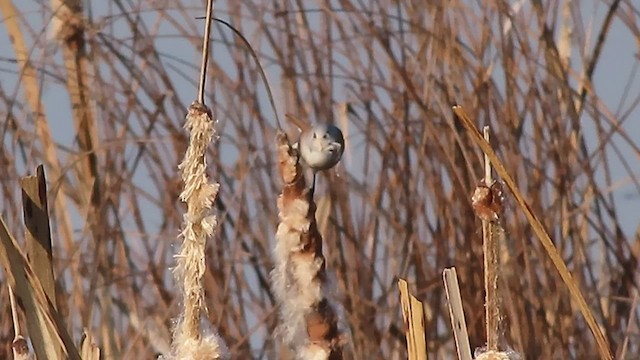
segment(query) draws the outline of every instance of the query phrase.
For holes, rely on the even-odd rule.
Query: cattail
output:
[[[274,252],[275,268],[272,273],[272,287],[280,305],[280,331],[286,344],[293,349],[297,359],[342,359],[343,335],[338,326],[338,318],[335,305],[331,303],[327,295],[328,291],[325,259],[322,250],[322,238],[318,230],[315,218],[315,204],[310,196],[300,164],[297,151],[291,148],[285,133],[279,133],[277,139],[280,174],[284,183],[283,189],[278,201],[280,223],[277,232]]]
[[[175,328],[173,342],[173,359],[215,359],[228,358],[227,350],[223,342],[213,330],[201,328],[201,314],[206,311],[202,281],[205,270],[205,255],[206,241],[214,232],[217,225],[216,217],[209,212],[218,192],[219,184],[209,183],[206,171],[207,166],[205,152],[215,135],[214,122],[208,108],[199,102],[195,102],[189,107],[185,127],[190,131],[190,142],[183,160],[179,166],[184,186],[179,198],[187,205],[181,237],[183,241],[180,253],[176,255],[177,263],[175,274],[182,291],[182,312]]]

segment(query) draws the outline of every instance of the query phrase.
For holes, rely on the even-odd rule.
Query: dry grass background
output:
[[[482,155],[453,117],[451,104],[463,104],[473,120],[490,125],[493,144],[535,212],[545,224],[607,337],[614,354],[640,354],[640,337],[637,308],[640,234],[622,231],[625,208],[616,194],[624,183],[637,199],[640,139],[625,131],[640,97],[627,92],[625,106],[608,108],[593,77],[608,70],[599,63],[602,49],[611,41],[611,24],[640,43],[639,7],[634,1],[597,1],[601,16],[594,22],[585,1],[482,1],[408,1],[264,2],[216,2],[216,16],[231,21],[254,44],[271,80],[279,110],[310,121],[334,119],[335,109],[346,106],[348,148],[341,168],[319,179],[318,197],[330,212],[319,225],[325,239],[324,252],[350,334],[349,358],[406,358],[406,347],[395,276],[409,278],[413,293],[426,303],[428,352],[442,359],[455,354],[440,275],[446,266],[457,267],[472,348],[485,343],[481,231],[471,207],[471,193],[482,176]],[[14,41],[2,49],[0,96],[0,212],[16,238],[23,239],[19,178],[43,163],[47,172],[58,306],[76,342],[85,327],[91,331],[108,358],[145,358],[168,352],[178,299],[170,268],[182,221],[181,184],[177,167],[189,141],[182,127],[186,108],[195,93],[200,55],[203,2],[115,1],[56,11],[63,18],[46,27],[61,2],[24,2],[11,14],[11,1],[1,0],[2,23]],[[219,222],[218,234],[209,242],[204,280],[209,318],[227,344],[233,358],[274,358],[280,343],[271,336],[277,324],[276,300],[268,285],[277,215],[276,200],[281,184],[276,172],[274,117],[254,62],[243,46],[228,30],[215,26],[206,100],[219,122],[220,141],[209,150],[210,174],[221,186],[215,205]],[[504,343],[529,359],[597,359],[595,342],[568,291],[520,212],[508,200],[504,220],[507,241],[501,255]],[[0,288],[0,358],[9,358],[13,331],[7,286]],[[623,171],[613,171],[613,163],[622,164]]]

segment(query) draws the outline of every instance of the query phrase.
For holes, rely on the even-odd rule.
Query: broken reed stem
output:
[[[485,274],[484,275],[485,297],[485,314],[487,341],[487,351],[498,350],[499,331],[500,323],[500,301],[497,290],[499,271],[499,245],[497,237],[494,234],[495,227],[500,226],[496,221],[491,221],[482,219],[483,241],[484,265]],[[484,168],[485,172],[484,183],[489,189],[493,184],[491,162],[485,153],[484,158]],[[489,144],[489,126],[484,126],[484,138]]]
[[[459,360],[472,360],[472,357],[465,318],[459,286],[457,274],[455,267],[448,268],[443,271],[443,279],[445,287],[445,292],[450,315],[456,348]]]
[[[398,286],[400,294],[402,313],[406,331],[407,350],[408,360],[427,360],[428,356],[427,351],[426,332],[425,328],[424,307],[422,303],[414,296],[410,294],[407,281],[403,279],[398,279]]]
[[[57,299],[55,291],[55,282],[53,266],[53,260],[52,243],[50,229],[49,208],[47,198],[47,193],[46,178],[44,170],[44,166],[41,164],[36,167],[36,175],[22,177],[20,180],[20,185],[22,189],[23,211],[23,215],[26,229],[25,234],[25,240],[30,262],[42,284],[46,294],[55,309],[57,307]]]
[[[81,355],[83,360],[101,360],[101,351],[99,347],[95,343],[94,338],[88,330],[85,330],[82,337],[81,341],[80,346]]]
[[[279,170],[284,184],[278,203],[280,223],[278,227],[274,252],[275,267],[271,275],[273,291],[280,305],[280,323],[279,330],[288,346],[294,351],[296,359],[342,359],[343,338],[338,326],[338,317],[334,305],[328,300],[326,265],[322,250],[322,238],[318,230],[315,218],[316,207],[309,193],[299,160],[299,154],[290,146],[286,134],[278,132],[276,143],[278,152]]]

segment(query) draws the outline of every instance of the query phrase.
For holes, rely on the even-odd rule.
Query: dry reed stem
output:
[[[55,282],[53,270],[53,261],[52,246],[49,222],[46,179],[43,165],[39,165],[36,170],[36,176],[27,176],[20,179],[20,185],[22,189],[23,209],[24,220],[26,228],[25,234],[25,238],[29,261],[32,266],[54,308],[56,308],[56,303]]]
[[[328,298],[325,262],[322,250],[322,237],[318,231],[315,216],[315,204],[310,197],[302,171],[297,152],[291,148],[286,134],[278,132],[276,142],[278,151],[279,171],[284,184],[278,203],[280,223],[276,235],[276,243],[274,251],[275,267],[271,274],[273,290],[280,306],[280,330],[287,345],[291,347],[297,359],[342,359],[344,337],[338,327],[338,318],[335,308]]]
[[[25,239],[29,263],[33,267],[36,277],[40,280],[44,291],[53,308],[57,310],[57,303],[55,289],[55,283],[52,257],[53,259],[48,209],[46,180],[43,166],[39,165],[36,170],[36,176],[27,176],[20,179],[20,185],[22,189],[23,209],[25,228]],[[57,358],[59,358],[62,351],[55,343],[49,331],[43,331],[43,341],[55,349]]]
[[[498,295],[499,259],[499,252],[500,246],[498,239],[495,235],[495,228],[499,226],[500,214],[496,212],[493,221],[482,218],[484,266],[485,306],[485,319],[487,342],[487,348],[489,351],[498,350],[498,345],[500,330],[500,299]],[[485,153],[484,158],[484,167],[485,173],[484,182],[486,187],[490,189],[493,184],[491,164]],[[489,126],[485,126],[483,130],[485,141],[490,142]],[[493,199],[498,201],[500,199]]]
[[[422,303],[414,296],[410,294],[407,281],[399,278],[398,283],[403,317],[405,325],[407,346],[407,354],[409,360],[427,360],[428,356],[427,351],[426,333],[425,326],[424,308]]]
[[[454,267],[443,270],[443,278],[448,307],[453,331],[457,354],[459,360],[471,360],[472,358],[466,323],[465,318],[457,275],[455,267]]]
[[[30,111],[34,119],[35,131],[38,140],[42,145],[42,156],[54,183],[61,182],[64,177],[56,150],[56,145],[53,139],[46,115],[46,110],[41,98],[42,90],[38,83],[37,73],[31,61],[29,51],[19,24],[20,13],[16,9],[11,0],[0,1],[0,8],[16,57],[20,73],[20,79]],[[73,234],[66,196],[62,193],[54,197],[53,205],[54,215],[61,238],[67,250],[72,250],[75,246],[73,239]],[[73,294],[79,294],[85,292],[81,283],[81,272],[79,268],[80,260],[78,259],[80,251],[72,252],[76,257],[75,261],[71,261],[73,270],[71,274],[74,284]],[[54,302],[56,298],[51,298]]]
[[[206,77],[208,66],[210,38],[214,3],[213,0],[208,0],[207,3],[205,28],[203,38],[202,55],[198,89],[197,100],[200,104],[205,104],[205,93]]]
[[[628,349],[630,340],[630,336],[633,332],[634,324],[637,331],[638,326],[635,320],[639,320],[636,315],[636,311],[638,306],[639,298],[637,292],[634,291],[633,301],[630,309],[627,322],[625,338],[624,337],[623,343],[616,358],[617,359],[625,359],[627,354]]]
[[[443,289],[434,286],[444,266],[457,266],[471,345],[485,345],[483,264],[477,222],[468,210],[468,189],[476,185],[480,155],[463,131],[448,131],[452,99],[477,106],[471,116],[491,123],[493,143],[532,208],[546,226],[616,353],[629,335],[627,356],[640,352],[630,323],[639,240],[625,207],[632,201],[623,195],[635,191],[638,147],[630,126],[640,107],[637,96],[626,88],[634,84],[633,68],[622,82],[608,76],[611,58],[624,62],[634,51],[616,51],[616,41],[639,34],[634,17],[640,2],[624,1],[610,19],[613,26],[605,38],[604,12],[589,15],[590,2],[571,1],[572,25],[571,48],[586,50],[572,53],[564,74],[552,72],[539,33],[546,26],[557,36],[560,5],[541,1],[542,12],[535,12],[529,1],[479,7],[467,0],[442,7],[439,2],[425,2],[422,8],[411,2],[346,2],[345,7],[315,9],[306,2],[273,3],[250,0],[225,9],[224,17],[259,41],[260,58],[268,57],[267,74],[285,82],[275,99],[288,111],[312,121],[331,118],[331,103],[349,98],[349,128],[354,166],[333,179],[327,195],[332,201],[327,231],[322,231],[322,206],[316,196],[318,225],[325,238],[325,254],[343,294],[351,335],[349,350],[354,359],[407,357],[394,275],[411,273],[426,307],[440,307]],[[183,102],[189,73],[197,76],[203,21],[193,19],[195,9],[177,1],[167,7],[157,2],[109,2],[114,6],[96,6],[85,20],[91,67],[101,71],[89,84],[98,116],[103,204],[108,210],[104,223],[113,276],[108,288],[115,304],[112,319],[102,318],[99,300],[87,301],[86,285],[97,262],[88,227],[66,234],[59,214],[84,213],[73,164],[79,157],[74,125],[67,135],[53,129],[70,110],[61,49],[43,37],[48,18],[55,10],[49,1],[13,1],[38,91],[28,96],[22,57],[6,54],[0,82],[1,143],[0,210],[14,233],[22,235],[22,207],[17,180],[38,162],[46,163],[54,241],[56,274],[61,274],[57,308],[78,337],[89,307],[95,308],[90,329],[102,343],[100,328],[114,321],[117,344],[125,344],[123,358],[148,358],[170,352],[171,332],[166,326],[178,312],[179,294],[167,272],[174,261],[167,250],[181,227],[180,179],[177,170],[189,138],[181,129],[189,102]],[[224,116],[226,138],[217,144],[240,156],[209,157],[209,174],[226,173],[215,180],[235,191],[221,191],[216,202],[224,218],[208,247],[204,285],[207,306],[226,342],[234,345],[234,359],[272,358],[280,344],[271,336],[278,322],[268,274],[273,268],[272,248],[278,210],[275,204],[281,183],[274,169],[273,132],[257,68],[238,42],[222,34],[213,51],[237,56],[212,56],[208,88],[217,89],[206,105]],[[529,359],[598,358],[596,344],[568,291],[526,221],[505,222],[510,257],[500,276],[504,339]],[[429,352],[444,358],[456,357],[447,311],[437,311],[427,318]],[[12,333],[8,308],[0,324],[7,346],[0,348],[0,359],[10,358]],[[569,129],[567,109],[584,88],[578,129]],[[51,119],[52,153],[47,153],[38,132],[41,117]],[[598,83],[580,79],[595,64]],[[62,178],[51,168],[49,156],[60,162]],[[0,304],[10,304],[6,288],[0,288]],[[40,95],[45,105],[38,113],[31,108]],[[620,92],[626,101],[611,101],[612,89]],[[587,154],[575,147],[585,134]],[[573,95],[568,101],[559,90],[563,86]],[[194,75],[190,81],[194,97],[197,81]],[[559,36],[549,37],[560,49]],[[185,51],[174,52],[177,42]],[[232,265],[227,258],[241,259]]]
[[[200,325],[202,313],[206,312],[202,279],[206,269],[205,257],[206,241],[214,232],[217,225],[216,217],[209,212],[218,192],[219,184],[208,182],[205,152],[215,135],[214,123],[209,110],[206,106],[196,101],[189,107],[185,125],[190,133],[190,142],[183,160],[179,167],[184,186],[180,198],[187,206],[187,210],[183,217],[184,222],[181,236],[183,240],[180,252],[176,255],[177,265],[174,271],[181,288],[182,302],[182,311],[174,332],[173,349],[175,359],[215,359],[227,357],[226,347],[216,333],[205,334]]]
[[[18,312],[18,308],[15,299],[15,295],[13,289],[13,287],[9,284],[7,285],[8,289],[9,295],[12,320],[14,331],[14,336],[16,337],[21,336],[20,321],[19,322]]]
[[[100,360],[101,356],[101,352],[99,347],[95,343],[94,338],[89,331],[85,331],[81,340],[80,345],[80,349],[81,355],[83,360]]]
[[[86,208],[88,222],[101,218],[97,214],[99,202],[98,160],[96,150],[99,146],[95,119],[90,88],[92,76],[89,72],[90,65],[86,50],[85,39],[85,24],[82,1],[78,0],[52,0],[51,3],[55,13],[52,23],[56,37],[62,47],[66,74],[66,86],[70,99],[73,119],[76,127],[77,140],[80,151],[80,158],[77,162],[76,172],[81,188],[80,198]]]
[[[17,296],[24,309],[27,321],[27,329],[37,357],[43,359],[60,359],[64,357],[58,355],[58,345],[63,349],[65,359],[79,360],[80,356],[71,338],[63,324],[62,318],[53,307],[33,269],[20,249],[18,244],[8,231],[4,219],[0,216],[0,263],[4,268],[9,285],[16,289]],[[43,341],[47,338],[52,339],[52,343]],[[49,335],[44,335],[45,331]]]
[[[101,188],[98,153],[100,146],[94,108],[95,92],[92,86],[95,77],[91,72],[91,64],[87,51],[85,30],[87,22],[84,15],[83,2],[79,0],[51,0],[53,15],[51,26],[52,34],[62,50],[65,74],[65,83],[71,106],[71,113],[75,129],[76,139],[79,150],[77,157],[73,162],[75,175],[78,181],[75,191],[80,211],[85,219],[93,241],[95,254],[91,269],[91,284],[86,298],[98,300],[100,316],[106,320],[101,324],[102,345],[106,357],[115,358],[121,357],[116,340],[115,329],[111,314],[116,310],[112,307],[111,294],[112,272],[100,269],[111,269],[112,260],[105,242],[99,240],[104,238],[106,207],[101,205],[105,195]],[[82,313],[86,327],[92,322],[94,307],[86,307]]]
[[[489,144],[485,141],[472,122],[462,107],[455,105],[453,109],[458,118],[471,136],[473,140],[489,158],[499,176],[503,179],[507,186],[514,196],[518,205],[527,218],[534,232],[541,242],[550,259],[557,270],[568,289],[572,297],[577,303],[580,310],[584,317],[596,341],[601,358],[608,360],[612,358],[606,338],[604,336],[576,282],[567,267],[546,230],[536,215],[532,212],[531,208],[518,188],[514,180],[508,172]]]

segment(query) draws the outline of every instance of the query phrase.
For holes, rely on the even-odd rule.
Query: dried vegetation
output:
[[[501,301],[500,332],[491,336],[503,351],[508,346],[527,359],[591,359],[599,353],[596,340],[556,265],[563,259],[614,356],[629,359],[640,352],[638,297],[639,217],[629,213],[639,196],[640,141],[631,132],[640,113],[636,54],[613,51],[622,42],[633,48],[640,38],[640,9],[635,1],[434,1],[344,2],[216,2],[216,15],[235,25],[254,45],[271,82],[279,111],[310,121],[341,120],[348,147],[339,169],[320,175],[317,192],[317,232],[325,241],[306,239],[317,248],[283,256],[322,258],[321,268],[337,304],[329,315],[342,315],[346,333],[338,336],[330,317],[304,318],[303,329],[317,322],[323,349],[344,349],[345,359],[406,358],[407,348],[396,277],[408,279],[412,294],[423,301],[427,353],[438,358],[452,358],[456,352],[441,277],[444,268],[456,266],[471,350],[487,345],[481,225],[472,208],[471,193],[483,177],[481,152],[450,107],[460,103],[478,126],[490,125],[492,146],[532,211],[547,230],[560,258],[554,259],[510,194],[506,192],[497,291]],[[57,311],[21,320],[26,331],[35,323],[58,334],[47,351],[78,357],[70,345],[86,339],[81,351],[114,359],[147,358],[171,352],[172,330],[182,299],[172,275],[179,234],[185,225],[180,164],[190,140],[183,126],[186,108],[196,94],[202,37],[203,1],[130,1],[90,2],[91,10],[79,8],[80,1],[23,2],[4,0],[0,2],[0,169],[0,212],[3,222],[2,282],[15,283],[5,266],[13,266],[32,287],[13,290],[38,301],[19,305],[22,310],[56,307]],[[206,149],[207,175],[221,185],[212,206],[218,218],[217,232],[204,250],[207,263],[202,275],[206,321],[224,340],[233,359],[274,358],[282,349],[282,339],[273,336],[279,324],[278,304],[286,293],[270,285],[279,216],[278,200],[283,184],[274,140],[277,130],[258,70],[243,43],[226,28],[215,25],[205,99],[217,120],[218,140]],[[38,205],[50,219],[55,287],[27,265],[19,251],[35,240],[26,237],[20,179],[42,163],[46,171],[48,204]],[[11,358],[14,332],[8,286],[0,287],[0,358]],[[316,306],[325,293],[306,300]],[[613,80],[622,70],[624,81]],[[15,349],[24,350],[18,337]]]

